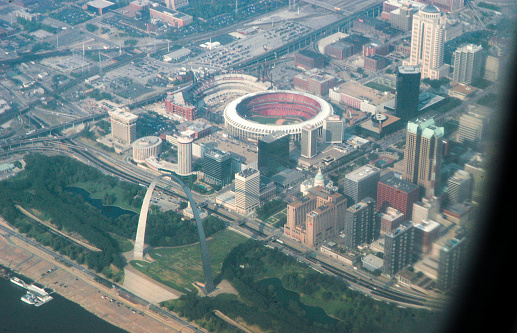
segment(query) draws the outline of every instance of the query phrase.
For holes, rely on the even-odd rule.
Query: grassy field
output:
[[[282,119],[285,121],[281,124],[283,125],[287,125],[299,123],[303,121],[303,119],[301,119],[294,117],[287,118],[285,117],[268,117],[255,115],[251,117],[253,121],[262,124],[272,125],[276,124],[277,120]]]
[[[265,220],[265,222],[274,226],[279,222],[282,218],[287,216],[287,208],[284,209],[271,216]],[[277,226],[275,227],[279,227],[281,226]]]
[[[158,281],[182,292],[195,291],[196,289],[191,284],[197,281],[202,282],[203,278],[201,252],[199,243],[181,247],[169,248],[158,248],[151,251],[150,255],[155,261],[151,263],[143,261],[131,261],[131,265],[140,271]],[[209,250],[211,265],[215,279],[221,272],[222,264],[225,258],[232,248],[245,241],[246,237],[229,230],[224,230],[215,234],[207,241]]]
[[[121,251],[122,252],[127,252],[132,251],[134,247],[132,242],[129,240],[125,238],[112,233],[110,235],[118,244]]]

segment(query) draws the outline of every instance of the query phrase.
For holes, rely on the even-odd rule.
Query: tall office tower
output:
[[[470,85],[474,80],[481,78],[484,60],[483,48],[479,45],[469,44],[461,47],[457,48],[452,57],[453,65],[453,81]]]
[[[404,65],[416,66],[420,66],[421,70],[422,78],[439,79],[448,75],[449,70],[449,66],[443,63],[445,36],[445,28],[446,22],[445,15],[436,7],[432,5],[426,5],[420,9],[418,13],[413,16],[410,60]]]
[[[414,228],[414,247],[415,253],[418,257],[423,254],[428,254],[431,252],[433,243],[439,238],[440,232],[441,224],[431,220],[426,219],[417,224],[413,224]]]
[[[257,169],[249,168],[240,172],[235,175],[235,204],[238,212],[244,214],[248,214],[258,207],[260,202],[260,173]]]
[[[406,136],[406,145],[404,155],[404,171],[402,175],[403,179],[425,188],[426,197],[433,196],[438,193],[440,180],[442,152],[442,138],[444,134],[444,128],[435,126],[434,119],[427,120],[417,120],[414,122],[408,122]]]
[[[136,124],[139,117],[129,112],[124,111],[120,109],[108,112],[111,117],[111,129],[112,137],[118,140],[124,144],[129,145],[133,143],[136,139]]]
[[[440,200],[436,197],[432,197],[431,199],[423,198],[422,197],[422,201],[414,202],[412,210],[412,221],[414,225],[418,224],[424,220],[431,219],[431,220],[435,219],[437,215],[440,211]]]
[[[177,139],[177,143],[178,153],[177,151],[178,159],[178,167],[177,171],[178,175],[190,175],[192,172],[192,146],[193,138],[185,136],[182,136]]]
[[[487,117],[481,112],[474,112],[470,111],[470,112],[461,115],[459,119],[459,125],[457,135],[457,142],[461,143],[465,143],[475,148],[479,146],[485,133],[486,129],[486,123]]]
[[[168,9],[177,10],[178,10],[178,8],[184,7],[189,5],[189,1],[187,0],[166,0],[166,6]]]
[[[414,262],[414,226],[408,222],[403,224],[402,224],[397,228],[385,235],[384,260],[383,273],[389,276],[393,276],[402,269]]]
[[[481,154],[477,154],[470,159],[471,160],[464,165],[464,170],[471,174],[473,179],[473,194],[474,200],[480,194],[481,194],[486,183],[486,179],[485,162]]]
[[[378,218],[380,222],[380,234],[384,234],[388,233],[399,226],[402,223],[406,221],[405,215],[399,210],[392,207],[388,207],[384,212],[378,212]]]
[[[343,193],[349,200],[350,203],[355,203],[360,201],[366,197],[376,198],[377,194],[377,185],[380,175],[380,169],[369,165],[365,165],[345,175],[345,178],[343,183],[344,187]]]
[[[399,175],[393,172],[389,172],[381,177],[380,177],[377,188],[377,204],[376,211],[384,212],[388,207],[392,207],[402,212],[408,220],[411,220],[412,214],[413,204],[420,199],[420,188],[415,184],[402,180]]]
[[[318,132],[319,128],[315,126],[308,126],[310,125],[302,127],[301,138],[301,156],[307,158],[311,158],[317,155],[317,144]]]
[[[264,136],[258,140],[258,168],[262,175],[269,177],[288,167],[289,161],[289,135],[281,132],[277,132]]]
[[[499,77],[500,77],[503,66],[501,66],[501,58],[495,55],[488,55],[486,58],[484,68],[484,73],[483,78],[493,82],[498,81]]]
[[[324,142],[329,143],[342,143],[344,138],[344,129],[345,125],[344,120],[341,120],[339,116],[335,115],[328,118],[324,120],[323,125],[323,138]]]
[[[374,199],[368,197],[346,209],[345,216],[345,225],[344,229],[345,235],[345,246],[350,249],[354,249],[358,246],[365,243],[370,243],[379,237],[379,230],[375,213],[375,203]]]
[[[232,157],[230,153],[221,151],[217,149],[212,149],[212,150],[205,152],[202,164],[203,166],[204,178],[207,183],[216,185],[220,186],[224,186],[231,183],[233,176],[231,167],[232,165]]]
[[[395,106],[395,115],[405,121],[415,117],[418,115],[418,110],[420,90],[420,79],[421,75],[419,67],[414,66],[399,66],[397,72]]]
[[[444,244],[440,250],[438,265],[437,288],[443,291],[446,291],[457,285],[461,277],[460,274],[463,270],[467,253],[466,245],[466,237],[461,238],[459,237],[451,240]]]
[[[310,189],[309,194],[294,202],[288,204],[287,209],[287,222],[284,226],[284,234],[299,241],[304,244],[312,247],[319,245],[325,240],[338,234],[344,227],[344,219],[347,203],[346,198],[341,194],[327,191],[322,186],[317,186]]]
[[[411,3],[406,2],[401,4],[400,8],[394,10],[390,12],[389,17],[389,21],[392,27],[404,31],[410,31],[412,27],[412,24],[414,11]]]
[[[448,198],[451,203],[462,203],[466,201],[470,201],[472,194],[473,183],[471,175],[467,171],[459,170],[454,173],[454,175],[448,179],[447,184],[447,192]]]

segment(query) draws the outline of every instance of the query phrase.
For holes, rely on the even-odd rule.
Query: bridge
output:
[[[154,178],[147,191],[143,201],[138,224],[133,257],[138,260],[143,260],[144,254],[144,244],[146,224],[150,202],[154,189],[161,178],[166,176],[169,177],[180,185],[186,194],[193,212],[198,230],[200,241],[205,288],[204,292],[207,294],[214,290],[213,274],[210,262],[206,239],[198,207],[192,196],[191,192],[179,178],[173,174],[163,174]]]

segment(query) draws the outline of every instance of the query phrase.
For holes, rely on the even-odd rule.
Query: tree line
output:
[[[145,191],[137,185],[121,182],[112,177],[103,175],[100,171],[68,157],[62,156],[45,156],[38,153],[25,156],[26,168],[18,177],[0,182],[0,214],[12,225],[43,244],[51,247],[99,273],[113,265],[121,270],[126,264],[122,256],[118,243],[110,234],[114,234],[129,239],[135,238],[139,215],[122,215],[116,218],[106,216],[98,209],[85,202],[82,197],[65,190],[68,185],[95,180],[102,182],[110,182],[115,186],[122,186],[124,195],[130,198],[141,197]],[[169,246],[190,244],[198,241],[199,237],[193,221],[182,219],[178,213],[171,211],[150,213],[146,243],[155,246]],[[93,245],[101,250],[100,252],[90,251],[76,245],[50,232],[43,227],[24,218],[14,205],[19,205],[27,209],[37,210],[51,222],[59,230],[77,233]],[[225,224],[214,216],[204,221],[206,234],[210,235],[224,228]],[[133,199],[133,204],[141,204],[141,200]]]
[[[304,265],[297,262],[293,257],[287,256],[278,250],[265,248],[263,242],[251,240],[234,248],[224,261],[222,270],[223,278],[227,279],[239,293],[239,297],[229,297],[225,295],[203,298],[193,295],[185,295],[173,302],[165,304],[170,310],[175,311],[181,315],[205,325],[214,319],[211,313],[215,310],[219,310],[231,318],[240,318],[249,325],[256,325],[268,332],[323,332],[327,333],[338,332],[369,332],[424,332],[431,327],[430,323],[433,315],[430,311],[411,309],[401,309],[392,304],[377,301],[349,288],[344,282],[335,277],[314,272]],[[285,273],[280,277],[283,287],[303,295],[310,296],[319,292],[324,300],[339,299],[339,308],[332,315],[335,321],[319,322],[308,318],[301,302],[296,300],[280,301],[277,294],[279,290],[274,285],[261,283],[257,277],[263,277],[271,269]]]

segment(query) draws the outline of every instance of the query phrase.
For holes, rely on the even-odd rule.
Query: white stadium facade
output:
[[[234,100],[227,105],[224,111],[224,117],[226,129],[229,134],[240,139],[244,139],[255,141],[266,135],[279,131],[290,135],[291,140],[300,140],[302,128],[306,126],[312,126],[321,127],[325,119],[334,114],[332,106],[322,98],[306,93],[294,91],[273,91],[269,90],[247,94]],[[269,118],[276,119],[276,123],[261,123],[252,119],[259,116],[263,120]]]

